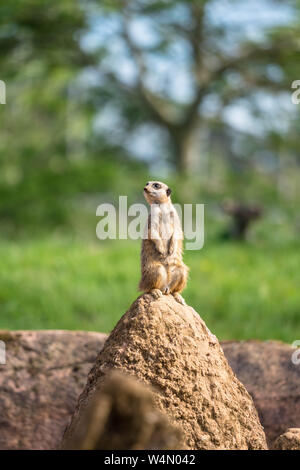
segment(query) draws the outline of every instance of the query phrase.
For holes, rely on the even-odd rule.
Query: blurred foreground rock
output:
[[[275,439],[279,436],[288,428],[300,426],[300,365],[294,365],[291,359],[295,349],[288,345],[280,342],[273,341],[269,342],[249,341],[245,342],[223,342],[222,347],[227,358],[233,370],[252,396],[262,424],[264,427],[270,449],[272,449]]]
[[[155,450],[183,449],[182,434],[180,430],[169,423],[167,417],[156,409],[153,392],[150,387],[141,383],[132,377],[115,370],[105,378],[100,390],[96,390],[92,398],[82,414],[80,422],[72,436],[65,439],[62,448],[69,450],[139,450],[144,449]]]
[[[300,428],[289,428],[285,433],[278,437],[276,441],[275,440],[274,449],[277,450],[300,450]]]
[[[6,365],[0,365],[0,449],[55,449],[60,444],[64,430],[80,394],[86,382],[86,377],[95,359],[97,353],[101,348],[107,336],[97,333],[62,331],[23,331],[9,332],[0,330],[0,339],[6,343]]]
[[[95,364],[89,375],[87,384],[80,398],[71,423],[65,434],[65,442],[70,442],[80,432],[80,428],[95,395],[95,391],[103,390],[106,375],[115,369],[119,369],[147,384],[153,385],[155,402],[158,410],[167,415],[170,421],[180,427],[184,433],[185,445],[191,449],[266,449],[265,436],[251,398],[245,388],[234,375],[215,336],[211,334],[198,314],[190,307],[181,305],[171,296],[164,296],[156,300],[148,293],[138,298],[118,323],[99,354]]]

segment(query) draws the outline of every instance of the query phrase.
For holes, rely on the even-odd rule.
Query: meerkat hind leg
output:
[[[180,294],[185,287],[187,279],[187,270],[185,266],[181,266],[177,266],[173,268],[170,274],[171,274],[171,282],[169,283],[170,291],[170,292],[174,297],[176,301],[183,305],[186,305],[185,301],[181,295]]]
[[[167,274],[165,269],[163,265],[159,263],[154,263],[149,265],[148,269],[143,273],[142,279],[140,283],[139,288],[152,295],[156,299],[162,297],[165,286],[167,282]]]
[[[177,266],[172,269],[170,273],[170,277],[169,286],[171,293],[178,292],[182,292],[186,285],[187,279],[187,272],[185,267],[183,266]]]
[[[172,293],[172,294],[176,301],[182,305],[186,306],[187,305],[183,297],[177,292],[176,292]]]

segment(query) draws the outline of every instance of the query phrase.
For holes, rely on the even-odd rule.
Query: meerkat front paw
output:
[[[153,299],[158,299],[162,297],[163,295],[162,291],[158,289],[151,289],[153,290],[149,291],[149,295],[150,294],[155,298]]]
[[[182,305],[185,306],[187,305],[183,297],[177,292],[178,293],[174,293],[172,294],[176,301]]]

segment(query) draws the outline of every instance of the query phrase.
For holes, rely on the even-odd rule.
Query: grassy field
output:
[[[102,242],[82,242],[66,236],[28,241],[1,241],[0,246],[1,265],[0,270],[0,329],[76,329],[109,332],[138,295],[137,288],[139,277],[139,242],[122,242],[118,241]],[[186,301],[196,309],[213,332],[221,339],[275,339],[290,342],[300,338],[299,320],[300,308],[300,243],[292,242],[280,245],[267,243],[253,244],[221,243],[216,240],[209,242],[200,252],[192,251],[186,253],[185,260],[191,269],[189,284],[184,294]]]

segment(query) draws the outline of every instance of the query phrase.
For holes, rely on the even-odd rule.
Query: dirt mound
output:
[[[20,331],[14,332],[0,331],[0,340],[5,341],[7,363],[0,366],[0,449],[55,449],[61,441],[64,430],[74,410],[78,397],[86,383],[86,377],[94,361],[106,338],[103,334],[83,332],[53,331]]]
[[[197,313],[190,307],[181,305],[171,296],[165,296],[155,301],[150,294],[144,294],[136,301],[121,319],[107,340],[97,359],[95,364],[89,375],[87,384],[80,398],[71,423],[64,438],[69,439],[80,425],[80,420],[91,400],[96,389],[100,390],[107,373],[114,369],[120,369],[129,374],[154,387],[156,406],[169,417],[170,421],[179,426],[184,432],[186,446],[191,449],[266,449],[266,443],[264,434],[251,398],[245,388],[234,375],[215,336],[211,334]]]
[[[300,428],[289,428],[285,433],[278,437],[276,441],[275,440],[274,449],[277,450],[300,450]]]
[[[142,384],[131,376],[127,376],[119,371],[114,370],[106,378],[99,391],[95,391],[92,399],[82,415],[80,423],[72,437],[64,441],[62,448],[70,450],[128,450],[153,449],[160,450],[179,449],[183,448],[181,441],[182,435],[180,430],[170,424],[166,416],[156,410],[153,392],[150,387]]]
[[[22,331],[14,332],[0,331],[0,339],[5,341],[7,348],[7,364],[0,366],[0,405],[2,410],[0,421],[0,449],[54,449],[60,441],[63,432],[74,410],[78,397],[86,383],[86,377],[106,339],[106,335],[86,332],[56,331]],[[300,418],[300,367],[291,363],[291,355],[295,350],[288,345],[276,342],[245,341],[247,342],[221,342],[226,357],[233,370],[252,396],[269,443],[273,448],[275,439],[287,429],[299,426]]]
[[[296,350],[290,346],[282,343],[273,341],[268,342],[250,341],[245,342],[228,342],[222,343],[222,347],[229,363],[237,376],[245,386],[252,397],[265,431],[270,448],[272,448],[275,439],[287,429],[293,427],[300,426],[300,365],[293,364],[292,360],[292,355]]]

